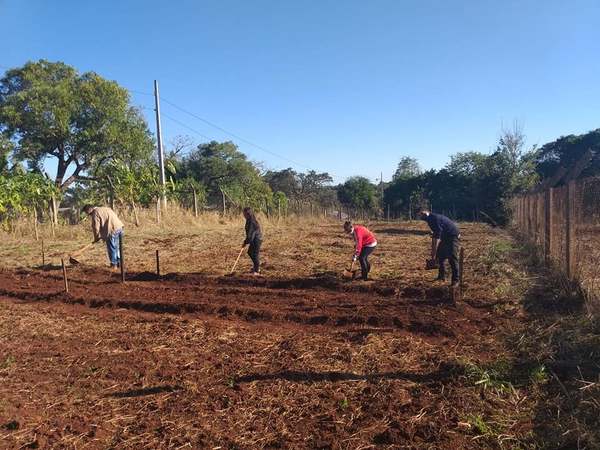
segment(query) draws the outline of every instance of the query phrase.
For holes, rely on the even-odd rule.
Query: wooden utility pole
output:
[[[160,182],[162,189],[162,205],[164,210],[166,210],[165,178],[164,159],[164,154],[162,140],[162,136],[160,114],[160,101],[158,84],[157,80],[154,80],[154,86],[155,106],[156,118],[157,140],[157,147],[159,166],[159,176]]]
[[[382,217],[383,219],[385,209],[384,198],[383,176],[383,174],[381,171],[380,185],[381,203],[382,213]]]

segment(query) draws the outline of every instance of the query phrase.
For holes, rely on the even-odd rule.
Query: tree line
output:
[[[426,205],[459,220],[489,220],[495,223],[505,223],[508,216],[508,199],[533,187],[541,179],[552,175],[558,167],[573,165],[584,151],[593,151],[592,163],[584,174],[597,174],[600,169],[600,129],[580,136],[566,136],[540,147],[525,148],[525,135],[518,125],[503,130],[496,149],[489,154],[473,151],[454,154],[442,170],[422,170],[417,160],[410,157],[401,158],[392,181],[375,183],[363,176],[351,177],[342,184],[334,185],[332,176],[328,172],[284,170],[265,170],[247,158],[233,142],[206,142],[195,146],[189,138],[178,137],[166,150],[165,161],[166,187],[160,184],[155,154],[155,141],[140,111],[132,105],[129,91],[93,72],[80,73],[74,68],[63,63],[40,60],[6,71],[0,82],[0,221],[5,225],[22,216],[40,218],[50,209],[55,218],[58,205],[79,206],[85,203],[103,203],[130,208],[136,219],[139,208],[155,206],[162,195],[189,208],[212,209],[223,211],[249,206],[269,214],[326,210],[350,216],[367,216],[412,218],[418,208]],[[47,160],[55,160],[56,172],[51,177],[42,171]]]

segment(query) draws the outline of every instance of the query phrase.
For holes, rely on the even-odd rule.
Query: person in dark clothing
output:
[[[451,282],[451,286],[456,286],[459,282],[459,266],[458,257],[460,244],[459,243],[460,232],[458,226],[447,217],[439,214],[432,213],[427,210],[421,210],[420,215],[422,220],[427,222],[433,234],[431,253],[431,259],[438,260],[439,268],[438,280],[445,281],[445,261],[448,260],[451,268],[452,275]]]
[[[246,220],[245,226],[246,238],[242,246],[243,247],[249,244],[248,253],[253,263],[252,275],[260,275],[260,250],[262,242],[262,233],[260,225],[254,213],[251,208],[245,207],[243,210],[243,214]]]

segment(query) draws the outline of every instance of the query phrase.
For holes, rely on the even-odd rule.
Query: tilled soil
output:
[[[167,274],[159,279],[150,272],[129,273],[123,285],[118,275],[101,269],[79,266],[68,269],[70,293],[63,293],[62,273],[57,267],[0,271],[0,448],[220,448],[224,449],[287,448],[356,449],[379,448],[498,448],[498,442],[474,431],[472,417],[493,415],[500,408],[528,411],[527,398],[512,406],[499,397],[487,397],[466,375],[463,361],[490,361],[508,353],[497,334],[515,325],[515,317],[493,306],[474,285],[465,299],[452,305],[447,287],[415,279],[349,282],[332,273],[297,278],[273,277],[264,278],[211,276],[203,274]],[[521,420],[505,426],[513,436],[525,436],[532,428],[526,413]]]

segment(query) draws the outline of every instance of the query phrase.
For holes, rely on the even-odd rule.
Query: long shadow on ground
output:
[[[359,381],[374,381],[382,379],[393,380],[404,380],[422,383],[445,381],[455,377],[462,373],[462,368],[451,364],[443,365],[438,371],[423,374],[406,372],[400,371],[369,374],[358,374],[347,372],[330,371],[324,372],[311,372],[293,371],[289,370],[272,373],[257,373],[245,375],[236,378],[236,382],[241,383],[245,383],[257,381],[282,380],[294,382],[309,382],[307,383],[322,382]]]
[[[378,234],[382,234],[405,235],[409,235],[426,236],[431,235],[430,231],[413,229],[393,228],[385,228],[383,229],[377,229],[374,231]]]

